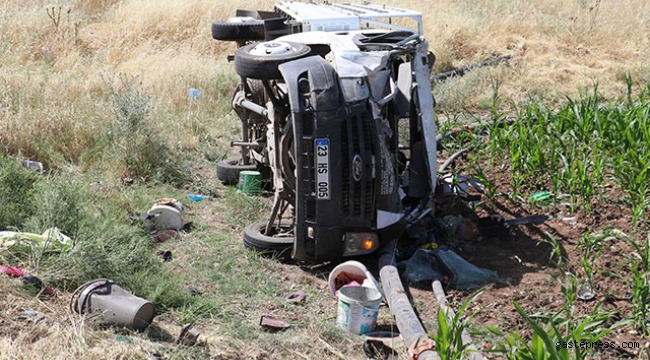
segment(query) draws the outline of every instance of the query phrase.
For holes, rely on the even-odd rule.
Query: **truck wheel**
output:
[[[218,179],[223,183],[227,185],[234,185],[238,183],[239,179],[239,175],[241,171],[253,171],[257,170],[257,165],[254,164],[244,165],[239,164],[239,158],[232,158],[225,160],[219,161],[216,166],[216,174]]]
[[[235,53],[235,69],[237,74],[246,78],[261,79],[281,79],[282,76],[278,68],[280,64],[308,56],[311,50],[309,46],[299,43],[280,41],[267,41],[248,45],[238,48]]]
[[[225,41],[259,41],[265,39],[264,21],[250,18],[233,18],[227,21],[216,21],[212,23],[212,35],[214,39]]]
[[[281,221],[279,227],[273,227],[277,231],[273,234],[266,234],[267,221],[262,221],[249,225],[244,229],[243,238],[245,247],[249,249],[261,252],[268,255],[276,256],[287,261],[290,257],[294,240],[292,223],[289,221]]]

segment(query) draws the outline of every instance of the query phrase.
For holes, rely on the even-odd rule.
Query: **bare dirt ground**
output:
[[[459,255],[474,265],[497,272],[502,279],[508,279],[506,284],[491,284],[469,309],[481,311],[471,320],[474,324],[494,326],[509,331],[517,329],[527,338],[532,335],[532,329],[517,312],[512,302],[516,301],[529,315],[560,310],[566,302],[561,286],[568,283],[565,279],[575,277],[578,291],[586,280],[584,265],[580,262],[585,250],[577,245],[584,236],[600,234],[604,229],[617,229],[633,238],[643,241],[647,234],[642,224],[633,229],[631,213],[621,201],[622,195],[612,187],[604,187],[607,202],[592,202],[592,211],[571,211],[565,206],[531,206],[499,196],[493,210],[488,206],[485,195],[470,191],[470,196],[479,196],[483,203],[473,211],[479,217],[486,217],[492,214],[500,214],[505,220],[545,214],[549,218],[541,225],[528,224],[513,226],[496,236],[484,236],[478,241],[472,241],[470,246],[460,246]],[[603,244],[602,252],[591,261],[594,298],[587,301],[577,299],[573,306],[573,319],[603,311],[614,311],[614,321],[631,315],[632,305],[630,297],[631,289],[625,281],[630,279],[629,270],[631,257],[635,256],[633,247],[623,241],[611,240]],[[618,346],[615,350],[588,353],[588,358],[648,358],[648,349],[650,343],[628,324],[603,337],[602,341],[613,342]],[[468,291],[457,291],[447,287],[447,293],[457,305],[473,293]],[[433,317],[437,309],[432,302],[424,300],[419,311]],[[411,289],[414,299],[432,299],[431,290]],[[507,177],[492,173],[493,178],[499,177],[503,191],[507,193],[509,187]],[[553,256],[554,246],[548,241],[552,236],[557,242],[561,256]],[[641,347],[634,349],[620,347],[623,342],[635,342]],[[484,343],[485,349],[491,346],[489,341]]]
[[[593,202],[591,211],[571,211],[567,206],[532,206],[497,196],[495,207],[491,209],[485,196],[471,189],[469,195],[483,204],[470,211],[466,201],[462,199],[463,213],[482,218],[499,213],[505,220],[544,214],[549,218],[541,225],[529,224],[514,226],[497,233],[482,234],[478,240],[459,242],[454,248],[456,252],[473,265],[496,272],[505,283],[489,285],[485,291],[469,309],[470,312],[480,310],[470,323],[480,326],[485,325],[496,327],[506,332],[518,329],[522,336],[529,339],[533,331],[516,311],[512,302],[516,301],[529,315],[559,311],[567,301],[561,287],[567,285],[567,278],[575,277],[578,290],[586,280],[584,265],[580,262],[585,250],[577,245],[586,234],[599,234],[606,229],[617,229],[635,239],[646,239],[642,224],[633,229],[631,213],[622,202],[622,194],[608,185],[604,190],[608,202]],[[629,263],[635,250],[622,240],[604,242],[602,251],[591,263],[595,297],[587,301],[576,299],[573,308],[574,319],[601,311],[615,312],[613,322],[631,315],[632,304],[629,297],[631,290],[625,280],[629,280]],[[630,325],[626,325],[605,336],[600,340],[617,344],[618,349],[588,353],[588,358],[610,359],[615,358],[632,358],[647,359],[650,343]],[[311,265],[288,263],[279,268],[286,281],[294,283],[306,282],[328,294],[327,276],[337,263]],[[405,284],[415,310],[429,333],[435,332],[435,321],[438,308],[435,296],[430,286],[409,286]],[[445,287],[452,309],[472,295],[473,291],[458,291],[450,287]],[[383,308],[379,318],[379,327],[383,330],[398,331],[389,309]],[[485,350],[504,339],[485,335],[475,335],[474,340]],[[322,309],[320,316],[332,315],[330,310],[336,307],[336,300],[328,296],[318,304]],[[384,341],[405,356],[406,348],[399,338]],[[376,259],[370,256],[360,259],[378,277]],[[504,193],[508,192],[507,176],[492,174],[502,182],[501,188]],[[548,238],[556,239],[561,256],[552,255],[555,249]],[[620,348],[623,342],[638,344],[639,348]],[[485,353],[490,358],[500,358],[496,354]],[[441,211],[438,216],[446,215]]]
[[[621,200],[623,194],[608,185],[604,190],[608,202],[593,202],[591,211],[571,210],[565,206],[532,206],[498,196],[494,208],[489,208],[487,198],[470,188],[470,197],[482,203],[471,211],[464,200],[462,213],[482,218],[498,213],[506,220],[544,214],[549,218],[540,225],[530,224],[512,226],[499,232],[482,233],[478,239],[456,243],[452,248],[467,261],[476,266],[494,271],[507,282],[489,285],[484,292],[469,308],[468,312],[479,311],[470,323],[480,326],[487,325],[499,328],[506,333],[517,329],[524,338],[530,339],[534,331],[515,310],[514,300],[530,315],[560,311],[567,301],[561,287],[569,284],[568,279],[575,278],[578,291],[587,280],[584,265],[580,262],[585,250],[578,245],[583,236],[597,235],[608,229],[615,229],[641,242],[647,234],[642,223],[632,227],[632,215]],[[572,307],[574,319],[604,311],[613,312],[612,322],[631,316],[632,308],[629,270],[631,257],[635,256],[633,247],[621,240],[610,240],[603,243],[602,252],[591,261],[594,298],[587,300],[576,299]],[[648,359],[649,341],[630,325],[625,325],[604,336],[600,341],[616,343],[617,349],[589,352],[586,357],[599,359],[628,358]],[[430,286],[409,286],[405,285],[417,313],[429,333],[435,332],[435,321],[438,308],[435,296]],[[327,287],[326,276],[335,264],[312,267],[305,273],[306,268],[293,265],[282,265],[288,279],[297,276],[309,276],[325,292]],[[445,290],[452,308],[457,308],[474,291],[459,291],[447,286]],[[474,339],[482,349],[487,350],[505,339],[495,337],[484,331],[485,335],[475,335]],[[387,309],[380,317],[380,325],[389,329],[394,328],[394,321]],[[495,173],[491,174],[502,181],[502,189],[506,194],[509,187],[506,177]],[[371,269],[375,270],[374,257],[361,260]],[[393,341],[388,344],[404,352],[404,344]],[[501,358],[488,352],[484,353],[490,358]],[[557,249],[549,239],[556,239]],[[558,249],[562,255],[553,255]],[[622,343],[627,343],[628,348],[623,348]],[[437,216],[446,215],[440,211]]]

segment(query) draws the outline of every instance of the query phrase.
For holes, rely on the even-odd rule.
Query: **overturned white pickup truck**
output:
[[[421,13],[408,10],[370,4],[310,3],[285,1],[277,3],[273,11],[237,11],[236,17],[211,24],[214,39],[237,42],[239,46],[234,56],[234,67],[241,80],[234,94],[232,105],[242,121],[241,138],[231,143],[241,148],[241,157],[219,162],[216,175],[224,182],[236,182],[241,170],[259,170],[275,194],[275,201],[268,219],[248,226],[244,233],[244,244],[252,249],[290,255],[297,260],[324,261],[374,252],[383,243],[397,238],[405,229],[405,211],[429,208],[436,183],[436,141],[433,100],[429,76],[434,59],[422,34]]]

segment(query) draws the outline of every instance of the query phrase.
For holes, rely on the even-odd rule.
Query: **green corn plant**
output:
[[[623,233],[614,229],[612,231],[617,237],[621,238],[634,247],[636,253],[640,256],[641,260],[634,261],[630,266],[632,276],[632,280],[627,280],[632,292],[632,297],[631,301],[633,306],[631,318],[635,328],[639,330],[645,335],[650,335],[650,324],[647,319],[650,314],[650,233],[647,237],[642,246],[638,244],[635,240]]]
[[[561,193],[561,185],[563,173],[561,170],[562,169],[561,165],[563,164],[562,159],[562,155],[557,149],[553,149],[550,155],[550,179],[552,187],[551,190],[554,193]]]
[[[564,309],[568,311],[575,302],[577,295],[577,280],[573,274],[569,273],[565,273],[564,280],[556,278],[560,285],[560,290],[562,294],[563,294],[565,298],[565,302]]]
[[[599,311],[599,306],[595,307],[593,315],[575,318],[571,306],[554,313],[528,315],[517,302],[513,300],[513,305],[518,313],[533,330],[533,334],[529,342],[520,334],[519,329],[506,334],[493,327],[486,327],[489,331],[503,338],[506,342],[498,343],[496,349],[489,351],[503,355],[508,359],[515,360],[544,360],[549,359],[558,360],[578,360],[585,359],[590,352],[595,350],[579,344],[591,344],[602,340],[604,336],[629,322],[625,320],[612,323],[610,319],[616,314],[609,312]]]
[[[574,160],[575,168],[575,173],[574,175],[577,179],[576,186],[579,190],[580,195],[582,196],[583,204],[587,211],[591,211],[591,199],[593,195],[593,189],[594,185],[592,177],[594,172],[590,171],[591,167],[591,161],[588,153],[583,153],[582,159],[578,159]]]
[[[463,358],[467,354],[473,351],[470,347],[471,344],[463,343],[462,335],[463,331],[466,331],[469,325],[469,320],[478,313],[480,309],[466,315],[468,307],[484,292],[486,288],[482,288],[473,294],[463,302],[454,317],[450,319],[442,308],[438,308],[437,319],[437,331],[435,335],[428,336],[436,342],[436,351],[442,360],[454,360]]]
[[[615,168],[615,174],[619,180],[624,190],[627,194],[627,198],[629,205],[633,210],[633,221],[636,222],[645,211],[644,205],[648,202],[647,198],[648,192],[647,186],[648,182],[648,165],[647,161],[650,161],[647,154],[645,155],[641,154],[635,150],[631,149],[626,152],[625,157],[620,157],[616,159]]]
[[[550,233],[546,232],[547,238],[543,238],[538,244],[545,243],[551,246],[551,251],[549,255],[549,262],[554,264],[557,268],[562,268],[564,264],[564,256],[562,252],[562,248],[560,244],[555,237],[553,237]]]
[[[501,186],[497,182],[490,179],[483,171],[483,166],[475,166],[473,169],[473,177],[480,181],[484,186],[483,192],[487,197],[490,204],[490,209],[494,209],[497,203],[497,198],[500,194],[497,189]]]
[[[632,289],[632,297],[631,301],[633,306],[632,310],[631,319],[635,328],[642,332],[644,336],[650,335],[650,325],[648,322],[648,316],[650,316],[650,283],[649,279],[650,273],[640,268],[638,262],[632,266],[632,278],[629,282]]]
[[[585,233],[578,243],[576,247],[583,250],[583,253],[580,259],[583,269],[586,281],[591,288],[593,288],[593,282],[594,264],[604,249],[603,243],[614,238],[603,234],[599,234]]]

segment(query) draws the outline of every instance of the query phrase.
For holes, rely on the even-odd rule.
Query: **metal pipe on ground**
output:
[[[405,291],[400,278],[399,273],[395,265],[394,253],[396,242],[392,241],[382,247],[379,253],[379,258],[378,263],[380,276],[386,299],[390,309],[394,316],[396,324],[407,347],[411,348],[423,335],[427,335],[426,331],[419,320],[412,307],[409,299]],[[419,360],[440,360],[438,354],[432,349],[420,352],[416,359]]]
[[[440,308],[444,311],[443,312],[450,321],[454,321],[455,313],[448,305],[445,293],[441,283],[439,280],[434,280],[432,284],[433,291],[435,295]],[[471,350],[471,360],[487,360],[478,350],[472,343],[471,337],[468,332],[464,329],[461,334],[461,337],[463,344],[467,345],[467,349]]]

